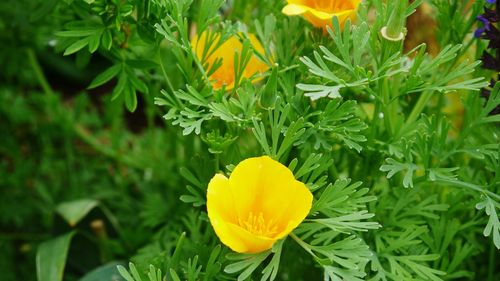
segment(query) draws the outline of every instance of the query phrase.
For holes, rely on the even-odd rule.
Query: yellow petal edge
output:
[[[331,20],[334,16],[338,17],[341,29],[347,20],[348,19],[354,20],[356,17],[356,12],[361,0],[287,0],[288,4],[282,9],[282,13],[291,16],[301,15],[314,26],[320,28],[324,29],[328,26],[332,26]]]

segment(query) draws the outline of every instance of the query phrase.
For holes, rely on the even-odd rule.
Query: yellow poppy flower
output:
[[[287,0],[288,5],[283,8],[282,12],[288,16],[301,15],[314,26],[326,29],[326,26],[332,26],[332,18],[337,15],[341,28],[342,28],[346,20],[349,19],[354,20],[356,17],[356,11],[361,0]]]
[[[216,174],[209,183],[207,193],[207,210],[210,221],[217,235],[223,243],[236,252],[243,253],[257,253],[271,248],[276,241],[285,237],[303,221],[311,209],[313,196],[309,189],[301,182],[296,180],[292,172],[285,166],[267,156],[249,158],[239,163],[228,178],[221,174]]]
[[[220,45],[216,50],[212,49],[216,46],[211,46],[207,53],[209,54],[202,63],[207,64],[209,69],[218,59],[222,59],[222,64],[218,67],[216,71],[211,74],[209,78],[211,81],[214,89],[220,89],[225,85],[228,90],[233,88],[235,83],[234,58],[235,53],[241,53],[243,46],[237,36],[232,36]],[[250,59],[242,74],[242,78],[249,78],[255,74],[265,72],[269,67],[254,54]],[[208,35],[206,31],[201,34],[200,38],[196,36],[190,41],[195,51],[196,56],[201,60],[206,47]],[[249,34],[248,36],[254,50],[264,55],[264,50],[261,44],[255,35]],[[216,41],[219,40],[219,33],[214,36],[209,38],[215,38]]]

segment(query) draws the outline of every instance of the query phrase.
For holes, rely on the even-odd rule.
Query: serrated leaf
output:
[[[485,197],[485,200],[475,205],[478,210],[484,210],[488,216],[488,222],[483,232],[484,236],[488,237],[493,234],[493,242],[497,249],[500,249],[500,223],[496,209],[495,203],[490,197]]]
[[[415,170],[419,167],[412,163],[403,163],[399,162],[392,158],[389,158],[385,161],[389,164],[385,164],[380,167],[380,171],[387,172],[387,178],[389,179],[396,174],[400,172],[404,172],[403,185],[405,188],[409,187],[413,187],[413,174]]]

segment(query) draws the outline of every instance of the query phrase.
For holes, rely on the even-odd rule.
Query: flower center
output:
[[[239,217],[239,225],[250,232],[257,235],[262,236],[270,237],[277,233],[277,227],[275,224],[275,220],[265,220],[262,211],[257,216],[252,212],[250,212],[247,219],[243,220]]]

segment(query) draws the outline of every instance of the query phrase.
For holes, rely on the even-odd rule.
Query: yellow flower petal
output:
[[[285,211],[290,203],[289,199],[282,194],[290,192],[290,185],[294,184],[295,178],[289,169],[285,166],[267,156],[255,158],[250,158],[240,162],[231,175],[229,181],[234,193],[238,193],[241,198],[237,207],[238,213],[240,217],[245,217],[253,209],[259,209],[266,218],[273,218]]]
[[[284,230],[282,232],[277,234],[275,238],[280,239],[284,237],[290,233],[294,229],[307,217],[312,206],[312,202],[313,198],[312,194],[305,184],[301,182],[297,181],[295,183],[294,192],[288,193],[289,198],[290,202],[288,208],[278,220],[283,223],[284,222],[289,222],[285,225],[278,226]]]
[[[223,175],[219,174],[216,174],[209,183],[207,190],[207,208],[209,211],[209,216],[216,216],[226,221],[233,222],[238,222],[237,215],[234,211],[235,207],[235,202],[234,197],[227,178]]]
[[[216,233],[223,243],[238,252],[255,253],[271,248],[276,241],[286,236],[303,221],[311,209],[313,197],[308,188],[302,183],[296,180],[292,172],[285,166],[267,156],[245,159],[237,165],[228,179],[222,175],[217,175],[210,181],[207,192],[207,207],[208,215]]]
[[[361,1],[359,0],[287,0],[289,4],[284,7],[282,11],[285,14],[290,16],[297,15],[301,15],[315,27],[324,28],[331,25],[332,18],[337,15],[341,28],[343,28],[345,21],[348,19],[354,20],[356,16],[356,11]]]
[[[283,215],[287,213],[296,196],[303,190],[300,187],[293,174],[287,167],[267,156],[263,156],[256,159],[259,163],[261,171],[256,192],[257,192],[257,196],[254,200],[253,204],[254,208],[258,208],[266,218],[278,220],[283,217]],[[312,195],[308,189],[304,186],[305,190],[309,193],[309,197],[305,197],[304,200],[309,200],[309,208],[312,201]]]
[[[266,237],[257,235],[251,233],[247,230],[237,225],[229,223],[223,221],[217,222],[215,224],[211,221],[215,231],[222,243],[223,243],[234,251],[241,253],[256,253],[264,251],[270,249],[276,241],[276,239]]]
[[[310,9],[306,6],[297,4],[288,4],[282,9],[282,13],[283,13],[290,16],[296,15],[300,15],[308,11]]]
[[[258,195],[257,192],[260,174],[261,173],[260,164],[259,162],[255,161],[255,158],[250,158],[240,162],[234,169],[229,179],[229,183],[233,193],[237,196],[238,203],[236,205],[235,210],[239,217],[245,217],[250,212],[253,207],[253,203]]]

